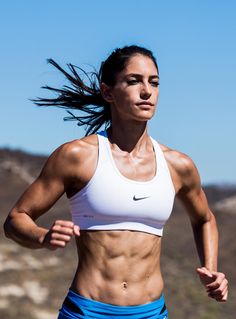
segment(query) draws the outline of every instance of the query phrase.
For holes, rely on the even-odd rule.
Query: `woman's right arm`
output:
[[[76,152],[71,150],[70,142],[56,149],[48,159],[39,176],[26,190],[19,199],[11,210],[4,224],[5,235],[25,247],[36,249],[44,247],[53,250],[60,247],[64,247],[70,240],[73,234],[79,235],[79,228],[70,221],[56,220],[50,229],[39,227],[34,221],[43,214],[47,212],[64,193],[69,185],[71,185],[73,173],[71,173],[73,169],[71,162],[71,154]]]

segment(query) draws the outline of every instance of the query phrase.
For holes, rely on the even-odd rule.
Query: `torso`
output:
[[[143,304],[159,298],[163,290],[163,281],[160,268],[161,237],[151,234],[138,231],[123,230],[109,231],[87,231],[81,231],[81,236],[76,239],[79,258],[78,268],[71,286],[72,290],[88,298],[94,299],[98,301],[119,305],[134,305]],[[92,177],[96,169],[98,154],[98,142],[95,134],[78,141],[73,141],[73,154],[72,169],[74,173],[73,183],[73,187],[67,189],[67,195],[69,198],[75,194],[85,186]],[[155,157],[151,142],[147,144],[145,149],[136,156],[131,157],[128,152],[120,152],[111,144],[112,155],[117,166],[121,174],[130,179],[141,181],[147,181],[152,179],[156,171]],[[166,158],[174,184],[176,192],[178,191],[178,183],[174,171],[171,166],[171,156],[167,154]],[[169,152],[167,147],[161,146],[164,154]]]
[[[140,232],[123,230],[125,231],[82,231],[80,238],[77,238],[77,243],[79,258],[78,270],[77,271],[71,287],[75,291],[88,298],[94,299],[103,302],[118,305],[134,305],[143,304],[154,300],[160,297],[163,289],[163,282],[160,270],[160,260],[161,238],[155,235]]]

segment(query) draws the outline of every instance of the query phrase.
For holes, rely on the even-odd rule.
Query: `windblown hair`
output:
[[[151,51],[139,46],[133,45],[115,49],[107,59],[101,65],[99,72],[93,72],[87,73],[81,68],[71,64],[67,64],[69,72],[65,70],[52,59],[48,59],[48,62],[61,72],[69,82],[70,85],[65,85],[59,89],[47,85],[42,87],[57,94],[57,97],[53,98],[39,98],[31,100],[38,106],[54,106],[66,109],[70,116],[64,118],[64,120],[78,120],[77,126],[86,126],[86,135],[92,134],[98,131],[103,125],[107,128],[111,123],[111,114],[110,105],[102,96],[100,89],[100,83],[104,83],[109,86],[114,86],[116,82],[116,77],[126,66],[130,58],[135,55],[140,54],[149,57],[154,62],[158,73],[158,68],[156,60]],[[70,110],[78,110],[83,113],[83,115],[75,116]],[[88,86],[78,73],[77,69],[84,75],[88,82]]]

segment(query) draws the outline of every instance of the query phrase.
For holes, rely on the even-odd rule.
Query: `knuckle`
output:
[[[224,273],[220,273],[220,277],[223,279],[225,279],[225,274]]]
[[[54,231],[57,231],[59,229],[58,225],[54,225],[54,227],[53,225],[51,229]]]
[[[59,247],[64,247],[65,245],[65,243],[63,241],[53,240],[52,239],[51,244],[56,246]]]
[[[55,240],[52,239],[48,242],[52,245],[55,245],[56,244]]]
[[[71,237],[72,235],[72,233],[70,229],[66,229],[63,231],[63,235],[67,238],[67,237]]]
[[[66,236],[64,237],[65,241],[69,242],[71,238],[70,236]]]
[[[67,228],[72,228],[74,227],[74,223],[72,221],[64,220],[59,220],[55,221],[54,225],[56,225],[62,228],[64,227]]]
[[[64,220],[63,223],[64,226],[67,227],[73,227],[73,222],[72,221]]]
[[[64,231],[65,234],[70,236],[71,234],[72,236],[73,230],[70,228],[65,228]]]
[[[72,221],[68,221],[68,225],[72,227],[74,226],[74,223]]]
[[[58,236],[57,235],[56,233],[52,233],[51,236],[52,239],[54,239]]]

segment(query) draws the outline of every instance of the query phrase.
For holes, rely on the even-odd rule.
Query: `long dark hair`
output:
[[[48,85],[41,87],[57,94],[57,98],[39,98],[32,100],[37,106],[54,106],[66,109],[70,116],[64,118],[64,120],[78,120],[77,126],[86,126],[86,135],[92,134],[99,130],[104,124],[106,128],[111,124],[111,117],[110,104],[103,99],[100,90],[100,83],[104,83],[111,87],[115,85],[117,74],[123,70],[132,56],[139,54],[149,57],[154,62],[158,73],[158,68],[156,60],[151,51],[139,46],[133,45],[115,49],[111,54],[101,65],[99,72],[86,72],[81,68],[71,64],[66,64],[70,72],[67,72],[52,59],[48,59],[48,62],[60,71],[66,78],[69,82],[70,85],[65,85],[60,89],[52,87]],[[73,109],[81,111],[84,115],[76,116],[68,109],[74,110]],[[83,74],[88,82],[87,85],[78,73],[77,70]]]

